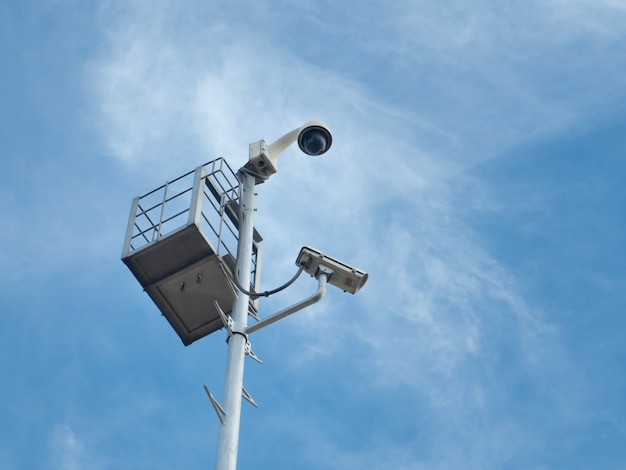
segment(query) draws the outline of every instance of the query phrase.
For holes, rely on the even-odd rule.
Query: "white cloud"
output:
[[[557,0],[551,0],[543,5],[550,14],[549,20],[559,26],[559,32],[566,38],[572,40],[583,35],[609,44],[624,38],[626,31],[624,24],[626,17],[626,3],[622,0],[575,0],[571,1]]]
[[[381,62],[379,83],[372,77],[366,77],[385,95],[395,96],[396,107],[408,109],[421,120],[455,138],[440,144],[441,153],[452,155],[462,167],[497,156],[521,141],[535,139],[584,122],[606,109],[607,102],[624,98],[623,50],[626,31],[622,2],[596,2],[584,0],[573,2],[502,2],[484,1],[467,3],[452,1],[435,3],[418,0],[401,2],[365,10],[350,18],[341,39],[351,45],[345,50],[365,50],[369,57]],[[433,135],[419,139],[424,143],[433,139]],[[367,37],[359,32],[367,30]]]
[[[383,7],[374,5],[349,18],[341,41],[352,43],[351,54],[371,54],[381,65],[380,79],[390,87],[395,86],[386,70],[400,68],[392,78],[407,91],[406,101],[397,106],[411,111],[400,112],[371,103],[358,83],[343,79],[340,74],[301,60],[298,45],[286,41],[278,46],[277,31],[270,27],[261,33],[249,27],[248,21],[267,22],[272,14],[264,9],[234,13],[238,6],[225,9],[231,23],[213,19],[211,8],[200,8],[195,18],[190,10],[176,11],[168,1],[148,6],[139,2],[131,13],[107,12],[103,17],[115,27],[108,31],[108,44],[89,68],[90,83],[97,100],[98,125],[102,130],[108,152],[126,161],[167,164],[174,152],[191,162],[197,160],[199,151],[227,156],[246,155],[245,143],[262,136],[270,140],[313,114],[349,125],[356,115],[372,124],[376,121],[363,115],[368,112],[381,113],[381,120],[395,115],[422,145],[432,145],[462,168],[494,156],[519,142],[574,124],[623,89],[624,79],[613,59],[626,30],[621,22],[607,21],[621,14],[621,4],[617,1],[564,3],[556,0],[521,6],[483,1],[468,7],[458,2],[436,4],[414,0]],[[606,34],[583,25],[595,19],[612,31]],[[367,39],[357,33],[367,25]]]
[[[49,442],[50,454],[50,468],[58,470],[70,470],[97,469],[101,467],[89,454],[83,441],[74,432],[69,426],[62,424],[55,427],[52,431]]]
[[[299,61],[287,51],[268,43],[264,37],[236,26],[226,27],[218,22],[194,32],[187,30],[174,34],[166,6],[159,5],[144,12],[122,19],[113,14],[116,27],[107,35],[108,41],[100,57],[88,65],[87,80],[95,102],[94,116],[108,153],[130,163],[166,163],[174,153],[191,162],[197,161],[198,154],[247,156],[247,143],[262,133],[269,141],[310,116],[302,116],[301,108],[313,113],[326,110],[337,95],[337,85],[346,93],[353,84],[338,84],[339,78]]]

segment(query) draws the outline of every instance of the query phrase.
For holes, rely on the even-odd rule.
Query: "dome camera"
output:
[[[325,153],[330,149],[332,142],[332,137],[329,129],[322,121],[307,121],[304,125],[287,133],[271,144],[268,144],[265,140],[261,140],[251,143],[249,147],[249,161],[244,167],[248,172],[252,172],[256,178],[256,184],[260,184],[266,180],[278,170],[278,158],[282,153],[286,149],[292,144],[297,141],[300,149],[307,155],[317,156]]]
[[[309,121],[302,126],[298,135],[298,144],[300,149],[307,155],[316,156],[326,153],[330,148],[332,144],[332,136],[327,126],[322,121]]]

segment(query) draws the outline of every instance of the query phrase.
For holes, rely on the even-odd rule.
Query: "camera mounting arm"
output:
[[[301,128],[297,128],[287,133],[268,146],[267,149],[270,156],[276,158],[285,150],[298,139],[298,136]]]
[[[314,294],[307,298],[264,319],[259,322],[247,327],[245,333],[249,334],[259,330],[262,328],[305,308],[317,302],[323,298],[326,293],[327,279],[332,275],[333,271],[332,269],[325,266],[321,266],[316,277],[318,281],[318,289]]]

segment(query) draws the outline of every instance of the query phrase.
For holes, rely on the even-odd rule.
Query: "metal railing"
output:
[[[196,224],[218,256],[234,264],[237,254],[237,247],[239,231],[239,220],[240,186],[238,178],[223,158],[217,158],[133,200],[130,218],[124,248],[123,258],[138,250],[155,243],[192,223]],[[260,256],[258,244],[262,239],[256,233],[252,261],[252,286],[257,286],[257,275],[260,270]]]

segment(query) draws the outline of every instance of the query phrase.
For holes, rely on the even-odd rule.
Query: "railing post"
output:
[[[128,221],[126,233],[123,249],[122,258],[124,258],[130,253],[134,228],[136,217],[138,205],[139,205],[140,197],[135,197],[132,202],[131,207],[130,213]]]
[[[188,219],[188,224],[194,223],[198,226],[201,214],[202,206],[202,198],[204,194],[203,186],[204,179],[207,175],[204,166],[200,166],[195,169],[191,196],[189,216]]]

